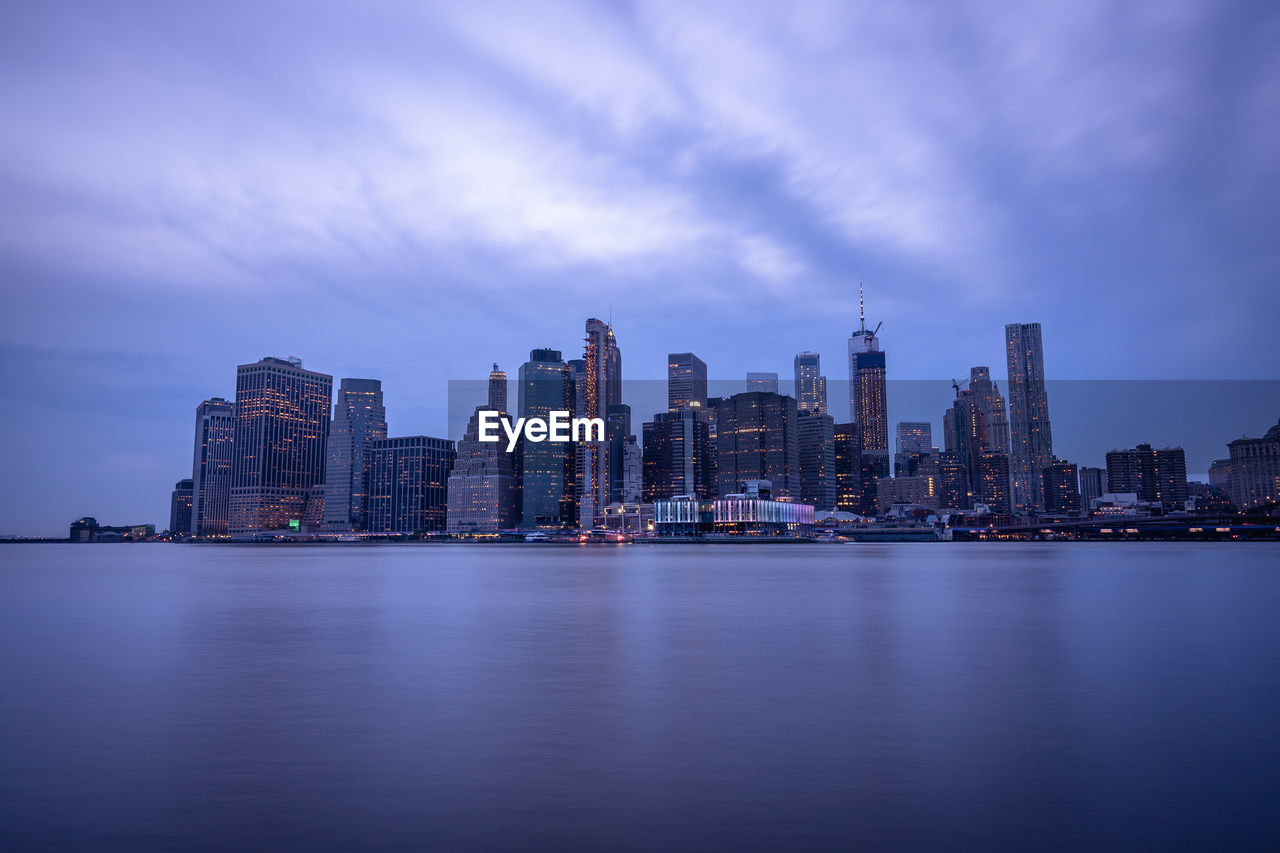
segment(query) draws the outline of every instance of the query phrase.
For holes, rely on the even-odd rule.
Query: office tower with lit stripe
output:
[[[380,379],[342,378],[336,399],[328,444],[322,529],[328,532],[346,532],[365,530],[368,495],[368,463],[366,449],[369,442],[387,437],[388,431]]]
[[[302,368],[302,359],[266,357],[255,363],[238,366],[237,371],[229,529],[232,536],[299,529],[314,486],[323,485],[333,377]]]
[[[596,318],[589,318],[585,325],[583,381],[577,405],[577,416],[600,420],[607,423],[609,415],[609,405],[621,405],[621,355],[611,326]],[[586,529],[602,522],[610,497],[610,446],[607,434],[604,441],[581,441],[573,444],[575,460],[575,488],[577,525]]]
[[[234,407],[231,402],[218,396],[201,403],[197,408],[192,476],[192,503],[190,532],[196,536],[224,536],[228,534],[230,494],[233,457],[232,452],[234,429]]]
[[[1008,372],[1009,412],[1011,447],[1011,499],[1016,512],[1034,512],[1044,508],[1042,470],[1054,461],[1045,376],[1041,329],[1040,323],[1006,325],[1006,351]]]
[[[819,353],[805,351],[796,355],[794,361],[794,380],[798,411],[803,412],[815,412],[823,415],[827,414],[826,379],[821,373]]]
[[[455,453],[454,441],[424,436],[382,438],[370,441],[367,448],[370,470],[368,512],[368,532],[412,534],[445,532],[447,518],[447,484]]]
[[[543,441],[523,443],[521,463],[522,469],[521,526],[554,529],[573,525],[572,508],[567,499],[572,490],[574,456],[570,444]],[[528,360],[518,370],[518,395],[519,417],[547,419],[553,410],[575,411],[575,397],[574,384],[569,365],[562,359],[561,352],[553,349],[533,349]]]
[[[497,412],[501,418],[506,419],[507,385],[506,375],[495,363],[490,378],[486,405],[478,406],[469,420],[464,436],[457,444],[454,462],[448,478],[447,496],[446,533],[468,535],[494,533],[519,526],[521,521],[521,464],[523,457],[523,438],[519,439],[515,448],[508,453],[504,430],[502,440],[495,442],[479,442],[479,413],[483,410]]]
[[[836,509],[837,495],[835,452],[835,424],[832,416],[812,410],[798,411],[798,454],[801,485],[800,500],[813,506],[820,511],[830,511]]]
[[[693,406],[707,407],[707,365],[693,353],[673,353],[668,355],[668,411],[675,411]]]
[[[876,505],[875,477],[889,477],[888,427],[885,353],[880,347],[877,335],[879,326],[874,330],[867,330],[860,286],[860,328],[849,338],[850,396],[851,420],[859,426],[861,462],[863,474],[863,510],[868,513],[875,513]]]
[[[742,493],[748,480],[768,480],[772,483],[772,495],[798,499],[800,495],[798,444],[798,416],[795,398],[768,392],[745,392],[717,400],[715,417],[717,428],[717,491],[720,495]]]

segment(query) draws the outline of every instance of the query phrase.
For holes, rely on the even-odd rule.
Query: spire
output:
[[[865,311],[863,289],[863,284],[860,280],[859,287],[860,321],[860,331],[865,332]]]

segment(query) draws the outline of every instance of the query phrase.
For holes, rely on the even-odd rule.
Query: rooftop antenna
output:
[[[865,331],[865,311],[863,289],[863,282],[860,280],[859,287],[860,321],[860,331]]]

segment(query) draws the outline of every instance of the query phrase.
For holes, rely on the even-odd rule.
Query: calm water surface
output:
[[[675,546],[285,546],[61,545],[0,547],[0,845],[3,849],[302,848],[711,849],[899,848],[1272,847],[1280,843],[1280,553],[1274,544],[955,544],[951,545]]]

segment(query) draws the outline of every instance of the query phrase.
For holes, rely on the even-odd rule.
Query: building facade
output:
[[[799,413],[812,412],[823,415],[827,414],[826,378],[821,375],[820,354],[806,351],[796,355],[794,361],[794,373],[795,393]]]
[[[1107,486],[1106,471],[1101,468],[1084,466],[1079,469],[1080,493],[1082,509],[1087,509],[1091,506],[1091,502],[1109,491]]]
[[[330,416],[332,376],[303,369],[301,359],[266,357],[258,362],[238,366],[234,423],[232,479],[230,493],[229,530],[234,537],[274,531],[298,531],[314,486],[323,484]]]
[[[668,355],[668,411],[676,411],[694,406],[706,408],[708,395],[707,365],[693,353],[673,353]]]
[[[370,477],[368,531],[374,533],[418,534],[445,531],[447,523],[448,480],[455,456],[455,446],[452,440],[423,436],[378,438],[368,443]]]
[[[835,457],[835,424],[832,416],[813,410],[798,411],[798,452],[800,476],[800,501],[809,504],[822,511],[835,510],[837,495]]]
[[[331,532],[344,532],[365,530],[368,495],[368,463],[366,449],[369,442],[387,437],[388,431],[380,379],[342,378],[337,394],[328,444],[325,484],[325,502],[322,529]]]
[[[232,452],[234,433],[234,404],[218,396],[201,403],[197,409],[193,460],[191,525],[189,529],[193,535],[203,537],[224,537],[229,533],[230,498],[233,458]]]
[[[1009,515],[1011,511],[1010,478],[1009,456],[1003,452],[987,451],[981,454],[978,461],[977,478],[974,489],[975,502],[985,504],[994,515]]]
[[[1230,495],[1232,503],[1240,510],[1249,510],[1276,504],[1280,499],[1280,421],[1260,438],[1240,438],[1229,443],[1230,461]]]
[[[521,527],[553,529],[571,527],[575,524],[573,490],[575,460],[569,444],[545,442],[524,442],[522,453]],[[575,385],[569,365],[562,359],[560,351],[549,349],[533,349],[530,354],[530,359],[520,367],[518,375],[518,394],[519,416],[526,418],[547,418],[552,410],[575,411]]]
[[[515,448],[508,453],[506,441],[479,442],[479,411],[485,410],[498,412],[503,420],[511,419],[505,408],[507,400],[506,376],[495,363],[490,379],[487,404],[473,412],[461,441],[457,444],[455,458],[448,480],[447,495],[446,532],[455,535],[487,534],[518,527],[521,521],[521,462],[523,458],[523,438],[519,439]]]
[[[187,478],[177,482],[171,496],[171,504],[169,525],[168,529],[171,534],[189,533],[192,527],[193,483],[193,479]]]
[[[1043,490],[1045,498],[1045,512],[1054,515],[1077,515],[1081,508],[1081,498],[1078,486],[1078,473],[1076,464],[1063,460],[1055,460],[1042,470]]]
[[[1041,328],[1039,323],[1005,325],[1008,375],[1010,438],[1011,492],[1014,511],[1031,513],[1044,509],[1042,470],[1054,461],[1045,376]]]
[[[643,500],[648,503],[681,495],[690,495],[700,498],[710,498],[716,495],[716,481],[713,461],[710,417],[706,409],[693,406],[656,414],[653,421],[645,423],[642,428]]]
[[[775,497],[799,498],[800,480],[798,449],[798,416],[795,398],[770,392],[752,392],[748,391],[718,400],[716,407],[717,449],[716,463],[717,493],[722,495],[742,492],[746,481],[770,480]]]
[[[1182,447],[1154,449],[1148,444],[1139,444],[1136,448],[1110,451],[1106,456],[1108,491],[1112,493],[1135,493],[1140,501],[1157,502],[1170,507],[1184,504],[1188,499],[1185,454]]]

